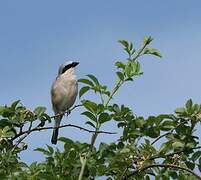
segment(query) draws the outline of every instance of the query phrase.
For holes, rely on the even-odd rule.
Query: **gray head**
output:
[[[67,71],[68,69],[76,67],[79,63],[79,62],[72,61],[68,61],[64,63],[59,67],[58,75],[60,75]]]

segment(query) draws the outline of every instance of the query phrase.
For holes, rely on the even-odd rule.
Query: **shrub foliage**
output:
[[[62,151],[49,145],[45,148],[38,148],[34,150],[43,153],[46,158],[44,162],[33,162],[30,166],[20,160],[19,156],[21,152],[27,150],[28,144],[23,140],[32,133],[38,133],[42,130],[54,129],[46,125],[55,117],[50,117],[46,112],[46,108],[40,106],[31,111],[22,105],[20,101],[15,101],[9,106],[0,106],[0,179],[53,179],[57,180],[68,179],[95,179],[97,177],[110,180],[115,179],[143,179],[147,180],[152,179],[186,179],[190,180],[197,179],[201,179],[199,175],[201,171],[201,147],[199,143],[199,136],[196,135],[196,130],[200,124],[201,114],[201,105],[193,103],[191,99],[187,101],[184,107],[178,108],[171,114],[162,114],[145,118],[141,116],[137,116],[127,105],[115,103],[115,96],[125,83],[131,83],[137,78],[143,75],[140,65],[140,60],[143,55],[152,55],[161,58],[159,50],[150,47],[150,43],[154,40],[150,37],[145,37],[140,48],[137,50],[133,44],[124,40],[119,41],[128,57],[126,60],[119,60],[115,62],[116,72],[116,82],[111,90],[105,85],[100,82],[94,75],[90,74],[79,80],[81,87],[79,93],[81,100],[81,104],[76,106],[71,109],[72,113],[74,108],[81,108],[82,112],[80,118],[85,119],[85,124],[84,128],[74,124],[69,124],[59,127],[64,128],[72,127],[83,130],[82,133],[86,131],[91,132],[91,143],[82,143],[66,137],[60,137],[59,139],[63,144],[64,150]],[[97,146],[94,146],[99,134],[102,133],[106,136],[111,136],[114,132],[105,132],[102,126],[110,121],[116,122],[116,128],[119,133],[119,137],[116,141],[109,144],[102,142]],[[89,91],[98,96],[97,100],[84,98]]]

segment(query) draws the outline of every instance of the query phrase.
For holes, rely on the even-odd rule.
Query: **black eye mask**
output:
[[[62,74],[66,72],[66,71],[72,67],[74,67],[73,64],[74,63],[70,64],[69,64],[64,67],[62,71]]]
[[[74,62],[72,63],[67,65],[63,68],[62,73],[63,74],[64,73],[69,69],[73,67],[75,67],[80,63],[78,62]]]

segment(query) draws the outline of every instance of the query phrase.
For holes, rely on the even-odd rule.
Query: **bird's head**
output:
[[[69,69],[74,68],[80,63],[78,62],[72,61],[68,61],[64,63],[59,67],[58,75],[60,75],[64,73],[69,70]]]

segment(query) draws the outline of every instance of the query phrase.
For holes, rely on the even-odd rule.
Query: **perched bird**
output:
[[[74,104],[78,92],[78,88],[77,79],[75,73],[75,67],[80,63],[78,62],[69,61],[62,64],[59,68],[58,75],[52,85],[51,90],[51,97],[52,105],[54,112],[57,117],[55,117],[55,123],[51,141],[53,145],[57,143],[58,131],[59,129],[57,128],[60,124],[64,112],[68,111],[70,107]]]

